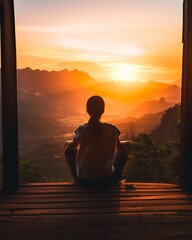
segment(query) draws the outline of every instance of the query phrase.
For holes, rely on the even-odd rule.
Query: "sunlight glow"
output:
[[[126,82],[143,81],[157,81],[172,82],[181,78],[182,54],[182,46],[181,42],[182,30],[182,0],[163,0],[159,1],[145,0],[139,0],[135,1],[129,0],[95,1],[85,0],[81,1],[77,0],[49,0],[43,1],[35,0],[31,1],[21,0],[15,0],[16,28],[17,54],[17,64],[18,68],[30,67],[33,69],[38,69],[52,71],[60,71],[69,67],[69,65],[71,70],[76,69],[80,71],[84,71],[97,80],[108,81],[110,80]]]
[[[114,63],[112,67],[111,78],[116,81],[121,81],[130,82],[139,80],[138,77],[139,68],[138,66],[124,63]]]

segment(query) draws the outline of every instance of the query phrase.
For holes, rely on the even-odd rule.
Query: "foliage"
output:
[[[165,111],[161,120],[161,124],[153,132],[149,134],[144,133],[136,136],[134,123],[128,126],[129,138],[132,142],[128,161],[125,167],[124,176],[129,181],[154,182],[170,182],[179,184],[181,182],[183,166],[180,153],[180,128],[181,124],[180,117],[180,105],[175,105],[175,106]],[[19,166],[19,178],[20,182],[29,182],[52,181],[62,181],[71,180],[69,172],[65,161],[63,161],[62,155],[64,139],[56,140],[50,142],[50,138],[44,148],[38,141],[35,149],[34,147],[34,152],[41,153],[42,158],[36,159],[43,170],[41,176],[39,166],[32,161],[20,157]],[[2,173],[2,161],[0,158],[0,183],[1,185]],[[56,161],[52,156],[56,154],[60,156]],[[47,161],[44,161],[46,155]]]
[[[179,131],[181,123],[180,118],[181,118],[180,113],[181,115],[181,106],[180,104],[176,104],[176,105],[167,109],[164,113],[161,119],[161,123],[157,128],[152,131],[150,135],[160,143],[162,143],[170,140],[172,141],[179,140],[180,136],[180,131]]]
[[[182,182],[183,170],[183,163],[181,158],[181,154],[180,150],[181,146],[180,145],[180,141],[176,140],[175,141],[171,141],[167,144],[169,144],[169,150],[170,152],[168,156],[169,158],[168,165],[166,169],[168,174],[169,174],[169,181],[172,182],[179,184]]]
[[[29,160],[26,160],[22,158],[20,158],[19,163],[19,181],[23,183],[26,182],[40,182],[42,181],[42,177],[40,173],[40,170],[38,165]]]
[[[164,167],[161,161],[161,157],[163,153],[162,150],[157,145],[154,140],[149,135],[145,134],[141,134],[138,136],[133,138],[127,165],[126,165],[124,173],[124,175],[128,181],[134,181],[155,182],[167,182],[167,179],[164,174]]]
[[[161,124],[150,134],[141,134],[138,136],[132,138],[132,148],[131,146],[129,157],[124,173],[125,178],[129,181],[159,182],[170,182],[180,184],[182,179],[183,163],[181,159],[180,146],[180,128],[181,124],[180,117],[180,105],[175,105],[175,106],[166,110],[161,120]]]
[[[141,134],[132,140],[132,145],[130,151],[129,157],[124,172],[124,177],[129,181],[155,182],[164,182],[181,183],[181,175],[182,163],[180,155],[180,143],[175,141],[170,141],[160,145],[152,138],[146,134]]]
[[[19,160],[19,179],[20,183],[31,182],[41,182],[42,180],[42,175],[41,177],[39,166],[32,162],[32,161],[21,158]],[[2,183],[2,158],[0,158],[0,186]]]

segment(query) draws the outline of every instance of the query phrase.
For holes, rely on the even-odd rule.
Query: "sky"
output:
[[[182,48],[182,0],[96,0],[15,0],[16,37],[17,43],[17,64],[18,68],[30,67],[33,69],[49,70],[47,71],[67,69],[71,70],[76,69],[87,72],[93,77],[98,80],[133,81],[156,81],[171,82],[179,80],[181,76]]]

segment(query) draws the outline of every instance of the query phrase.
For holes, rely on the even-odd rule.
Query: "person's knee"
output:
[[[130,152],[126,151],[117,150],[115,153],[115,159],[120,160],[118,161],[123,160],[127,160],[128,158],[129,153]]]

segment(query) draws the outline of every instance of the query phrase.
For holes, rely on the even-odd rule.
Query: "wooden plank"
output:
[[[98,202],[96,201],[91,202],[87,201],[88,202],[58,202],[44,203],[46,202],[38,203],[33,203],[35,202],[27,203],[22,203],[24,202],[18,203],[10,203],[0,204],[0,210],[7,209],[11,210],[16,209],[22,210],[23,209],[51,209],[58,208],[56,209],[74,208],[72,209],[79,208],[107,208],[116,207],[120,207],[118,208],[132,206],[130,207],[149,206],[159,206],[164,205],[162,206],[177,205],[188,205],[192,204],[191,200],[186,199],[187,200],[159,200],[153,201],[155,200],[141,201],[119,201],[121,202],[116,201],[112,201],[110,202],[106,201],[102,201]]]
[[[125,192],[133,191],[144,192],[169,192],[169,191],[173,192],[177,192],[177,191],[181,192],[185,192],[183,189],[179,188],[169,188],[171,189],[164,188],[166,189],[160,188],[136,188],[131,185],[123,188],[118,188],[100,189],[78,188],[60,187],[37,187],[31,189],[30,187],[25,188],[21,188],[16,192],[19,193],[28,193],[39,192],[37,191],[42,192],[46,191],[49,192],[72,192],[79,193],[77,192],[86,193],[91,193],[93,192],[100,193],[104,192],[102,193]]]
[[[83,193],[87,194],[88,193],[104,194],[115,193],[129,193],[133,192],[142,193],[150,193],[159,192],[159,193],[163,192],[167,193],[168,192],[180,192],[184,193],[186,192],[182,189],[178,188],[169,188],[171,189],[163,188],[137,188],[139,187],[133,188],[133,189],[126,185],[125,187],[115,188],[111,188],[102,190],[91,189],[80,187],[73,189],[75,188],[64,187],[66,186],[58,187],[59,186],[53,187],[31,187],[33,188],[28,187],[20,188],[17,192],[16,194],[23,194],[42,193],[71,193],[75,194],[79,193],[83,194]]]
[[[128,193],[114,194],[105,194],[107,195],[101,194],[103,195],[95,194],[74,194],[67,194],[69,193],[63,194],[62,193],[56,194],[50,194],[44,193],[46,194],[24,194],[4,197],[3,199],[0,199],[0,202],[5,201],[5,199],[25,199],[25,200],[29,198],[33,199],[46,198],[46,199],[51,198],[66,199],[66,201],[96,201],[94,200],[101,201],[106,200],[111,201],[115,200],[116,201],[121,201],[129,199],[132,197],[136,198],[147,199],[156,199],[160,198],[163,199],[186,198],[184,197],[189,198],[188,196],[184,196],[183,194],[177,194],[179,193],[174,194],[168,193],[165,194],[161,193],[154,193],[150,194],[142,193],[132,193],[126,194]]]
[[[112,213],[124,213],[130,212],[134,213],[143,212],[154,212],[152,213],[161,212],[183,212],[187,211],[187,213],[192,215],[192,206],[191,204],[189,205],[180,205],[160,206],[141,206],[129,207],[131,206],[124,207],[120,207],[117,205],[116,207],[106,208],[75,208],[57,209],[59,208],[53,209],[40,209],[14,210],[5,210],[1,212],[0,211],[0,216],[9,215],[51,215],[72,214],[92,214],[99,213],[103,214]]]
[[[80,225],[78,226],[85,225],[111,225],[118,224],[116,225],[124,224],[122,225],[129,224],[135,224],[158,223],[175,223],[173,222],[181,223],[179,222],[186,223],[191,223],[192,221],[191,216],[183,215],[179,215],[172,213],[166,214],[160,213],[155,215],[151,213],[152,214],[132,214],[128,213],[120,214],[115,214],[106,214],[105,215],[99,214],[94,214],[94,218],[90,215],[74,215],[62,215],[54,216],[56,215],[26,216],[2,216],[0,219],[1,224],[0,225],[0,229],[7,226],[8,227],[11,222],[16,226],[20,224],[25,224],[25,222],[34,224],[34,222],[41,221],[42,224],[47,225],[56,225],[58,224],[67,226],[70,225]]]
[[[163,217],[160,221],[158,216],[153,216],[143,217],[143,219],[141,215],[141,222],[139,218],[140,217],[132,217],[127,221],[121,221],[121,219],[118,219],[118,221],[110,221],[110,218],[105,218],[105,223],[101,218],[99,219],[94,220],[94,219],[89,217],[85,222],[85,218],[79,219],[76,222],[74,218],[72,221],[65,220],[65,218],[61,218],[60,221],[55,221],[55,219],[47,220],[49,219],[41,219],[39,222],[41,227],[54,227],[56,226],[65,228],[66,227],[75,226],[79,227],[84,226],[88,227],[93,226],[98,229],[101,225],[103,229],[104,228],[106,227],[121,226],[126,226],[136,227],[133,225],[138,225],[138,229],[141,225],[154,224],[155,225],[176,224],[185,224],[189,226],[192,226],[191,222],[181,220],[181,218],[176,221],[174,217],[172,216],[167,220],[168,219],[163,220]],[[13,222],[9,222],[9,225],[5,223],[2,222],[0,228],[0,236],[4,234],[1,233],[4,232],[8,231],[12,226],[12,229],[16,229],[21,227],[21,225],[26,226],[30,229],[33,230],[31,229],[37,226],[34,226],[38,224],[36,220],[27,221],[21,220],[22,221]],[[23,230],[22,234],[26,232],[26,228],[25,231]],[[186,216],[185,219],[186,220]]]
[[[117,188],[126,186],[127,185],[135,185],[139,188],[174,188],[178,188],[179,186],[175,184],[167,183],[150,183],[144,182],[146,183],[140,182],[125,182],[114,186],[113,188],[117,187]],[[29,188],[36,187],[57,187],[55,186],[73,187],[82,188],[82,187],[72,182],[47,182],[49,183],[43,182],[45,183],[24,183],[20,184],[20,187],[24,188],[25,187],[31,187]]]
[[[62,193],[79,194],[77,193],[84,194],[88,194],[86,193],[93,194],[91,193],[100,194],[115,194],[135,192],[138,193],[149,193],[147,194],[156,193],[171,193],[184,192],[183,190],[178,188],[176,189],[155,189],[157,188],[151,189],[128,189],[112,189],[112,188],[104,190],[98,190],[82,188],[76,189],[75,190],[73,189],[60,188],[54,187],[56,188],[47,188],[43,187],[45,188],[32,188],[34,189],[26,188],[20,188],[17,192],[17,194],[23,193],[21,194],[26,194],[31,193],[29,194],[49,193]]]
[[[192,195],[187,194],[179,188],[170,188],[170,192],[166,187],[162,189],[157,187],[158,191],[148,184],[149,189],[144,189],[144,183],[140,189],[126,191],[121,187],[102,192],[86,190],[84,190],[78,186],[58,185],[22,187],[18,193],[4,195],[0,200],[0,239],[12,239],[16,240],[20,239],[24,240],[35,239],[44,239],[48,240],[53,238],[60,239],[73,239],[115,239],[113,240],[126,239],[151,239],[185,239],[192,236]]]
[[[136,210],[140,209],[140,211],[144,211],[141,209],[145,209],[145,212],[147,208],[144,208],[144,206],[150,206],[152,212],[153,211],[159,211],[159,209],[165,211],[165,208],[174,211],[172,210],[177,211],[181,210],[181,209],[175,201],[169,202],[170,206],[164,204],[164,208],[162,209],[160,205],[164,203],[157,201],[149,202],[147,201],[138,203],[138,202],[117,202],[105,202],[105,203],[101,201],[100,204],[96,202],[90,202],[83,204],[78,202],[72,203],[74,202],[67,203],[67,205],[62,202],[60,205],[58,203],[50,204],[39,204],[41,205],[33,204],[28,204],[18,206],[18,204],[12,206],[7,205],[2,206],[2,210],[7,209],[8,206],[10,210],[14,210],[11,208],[13,207],[17,207],[17,209],[26,209],[26,208],[31,210],[35,208],[36,209],[46,209],[46,212],[50,210],[45,208],[57,208],[57,212],[61,207],[62,209],[67,208],[72,208],[76,213],[76,209],[81,208],[82,211],[84,207],[85,208],[101,208],[101,210],[98,210],[102,212],[103,208],[114,208],[119,210],[119,212],[124,211],[125,207],[127,206],[129,210]],[[179,205],[186,205],[186,208],[182,209],[183,210],[190,210],[191,203],[191,201],[189,201],[185,203],[187,204],[180,203]],[[14,213],[11,211],[7,211],[9,212],[1,212],[1,215],[9,214],[10,215]],[[92,210],[97,212],[97,209]],[[113,212],[113,209],[108,210]],[[172,205],[177,205],[175,206],[174,206],[174,210]],[[33,214],[35,213],[34,211]]]
[[[34,225],[34,228],[28,228],[28,225],[24,225],[24,227],[20,226],[19,228],[14,228],[14,225],[12,225],[12,231],[10,231],[4,235],[1,232],[1,240],[4,236],[7,237],[13,236],[15,237],[20,236],[24,239],[29,239],[30,233],[33,239],[52,239],[54,238],[59,239],[63,239],[63,237],[66,239],[112,239],[154,239],[173,239],[184,236],[188,237],[192,236],[191,224],[182,223],[176,224],[169,224],[136,224],[126,225],[102,226],[103,225],[97,226],[93,225],[85,226],[71,226],[63,227],[63,225],[54,226],[50,227],[40,225]],[[21,236],[21,231],[23,232]]]
[[[90,196],[86,196],[82,197],[79,198],[75,197],[66,198],[65,196],[57,195],[42,194],[36,195],[25,195],[24,196],[20,195],[16,195],[12,196],[10,195],[1,199],[0,198],[0,203],[11,202],[18,202],[22,203],[39,202],[39,203],[46,202],[92,202],[98,202],[109,201],[107,202],[116,201],[131,201],[146,200],[144,201],[151,200],[168,199],[172,200],[187,199],[192,199],[192,197],[190,196],[185,195],[181,194],[173,195],[166,195],[146,196],[140,196],[116,197],[102,197],[102,198],[97,196],[90,198]]]

